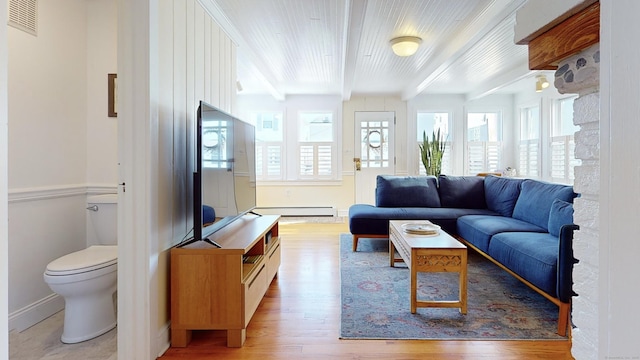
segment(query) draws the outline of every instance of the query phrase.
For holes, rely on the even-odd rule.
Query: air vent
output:
[[[37,0],[9,0],[9,19],[8,24],[11,26],[31,34],[37,37]]]

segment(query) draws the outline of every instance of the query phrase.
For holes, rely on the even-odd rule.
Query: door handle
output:
[[[355,164],[355,167],[356,171],[361,171],[361,159],[359,158],[354,158],[353,160]]]

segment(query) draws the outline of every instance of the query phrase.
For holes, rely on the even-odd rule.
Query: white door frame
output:
[[[384,174],[395,174],[395,122],[396,116],[394,111],[355,111],[354,116],[354,181],[355,203],[375,204],[375,179],[377,175]],[[379,168],[367,166],[366,158],[364,160],[361,151],[361,121],[389,121],[388,132],[388,166]]]

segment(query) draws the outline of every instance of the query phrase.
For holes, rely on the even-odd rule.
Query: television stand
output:
[[[208,238],[205,238],[201,240],[207,243],[217,247],[218,248],[222,248],[222,246],[216,242]]]
[[[241,217],[211,235],[209,239],[221,246],[221,249],[204,241],[198,241],[171,248],[171,347],[185,347],[190,343],[192,330],[227,330],[227,347],[242,347],[246,339],[246,328],[272,281],[276,277],[281,259],[280,239],[278,233],[279,215],[265,215],[256,217]]]

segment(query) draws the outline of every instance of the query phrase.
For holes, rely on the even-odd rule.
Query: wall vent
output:
[[[37,36],[37,0],[9,0],[8,23],[11,26],[26,32],[35,36]]]

